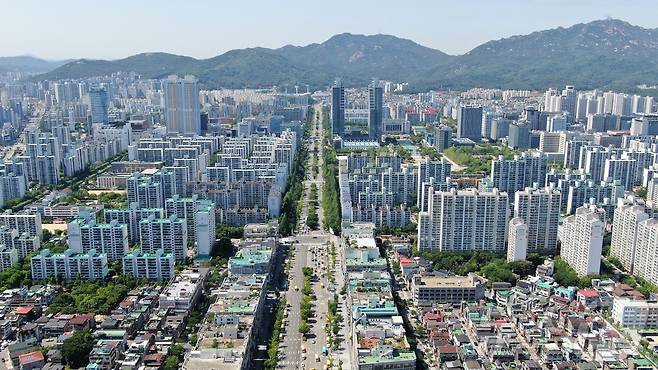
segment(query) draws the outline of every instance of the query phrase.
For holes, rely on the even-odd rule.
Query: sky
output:
[[[180,1],[166,0],[60,0],[56,1],[28,0],[0,0],[1,18],[0,56],[31,55],[51,60],[72,58],[117,59],[143,52],[159,51],[201,58],[209,58],[233,49],[259,46],[273,48],[288,44],[299,45],[322,42],[336,34],[346,32],[362,34],[388,34],[410,39],[420,44],[452,54],[462,54],[486,41],[609,17],[621,19],[646,28],[658,28],[658,0],[487,0],[303,0],[215,0]]]

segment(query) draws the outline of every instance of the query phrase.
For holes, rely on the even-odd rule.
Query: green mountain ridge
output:
[[[490,41],[483,44],[462,55],[453,56],[418,44],[410,40],[387,35],[357,35],[346,33],[333,36],[324,42],[301,46],[287,45],[278,49],[254,48],[233,50],[209,59],[200,59],[164,53],[145,53],[114,61],[90,60],[76,60],[34,78],[40,80],[91,77],[121,71],[126,72],[133,71],[150,78],[161,78],[172,73],[197,75],[203,88],[226,88],[286,86],[309,84],[313,87],[326,86],[339,76],[348,87],[362,85],[375,78],[409,83],[412,89],[488,87],[535,89],[574,83],[577,87],[632,89],[639,84],[656,84],[658,80],[658,29],[647,29],[614,19],[606,19]]]
[[[64,60],[54,61],[46,60],[27,55],[25,56],[0,57],[0,71],[7,72],[47,72],[63,65],[71,61],[72,60]]]

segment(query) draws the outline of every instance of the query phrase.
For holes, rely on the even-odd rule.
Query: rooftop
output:
[[[477,285],[473,277],[469,276],[434,276],[429,275],[425,276],[421,276],[421,284],[417,284],[425,287],[434,288],[444,288],[473,287]]]

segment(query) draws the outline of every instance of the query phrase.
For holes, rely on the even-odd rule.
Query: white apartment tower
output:
[[[195,215],[195,219],[196,227],[195,227],[197,251],[199,256],[210,256],[216,239],[215,204],[208,200],[199,200],[197,207],[197,211]]]
[[[636,262],[634,268],[634,274],[644,279],[653,284],[658,284],[658,219],[651,218],[639,223],[637,235],[636,254]]]
[[[617,207],[614,212],[614,218],[611,243],[611,256],[618,259],[626,270],[633,273],[636,260],[636,245],[638,237],[638,232],[639,224],[645,220],[649,219],[649,215],[645,212],[645,207],[625,199],[619,199]]]
[[[184,261],[187,256],[187,248],[188,238],[186,220],[173,215],[168,218],[157,219],[152,215],[145,219],[141,220],[139,223],[141,250],[145,253],[154,253],[161,249],[165,252],[173,255],[176,261]]]
[[[509,262],[525,260],[527,256],[528,242],[528,228],[523,218],[517,217],[511,219],[509,225],[507,251],[507,261]]]
[[[491,192],[480,192],[474,189],[461,191],[453,189],[449,191],[434,191],[430,187],[428,201],[428,211],[419,213],[418,243],[420,250],[461,251],[496,251],[501,252],[505,250],[505,244],[508,213],[508,194],[495,189]]]
[[[559,217],[561,205],[561,192],[551,187],[547,187],[542,189],[532,188],[527,188],[523,191],[518,191],[515,193],[514,214],[514,218],[522,218],[527,227],[527,242],[529,251],[541,251],[552,252],[557,249],[557,240]]]
[[[575,214],[567,217],[564,221],[559,230],[559,236],[561,243],[561,251],[560,255],[578,274],[582,276],[599,273],[602,253],[602,249],[605,226],[601,216],[601,212],[595,207],[582,206],[576,209]]]

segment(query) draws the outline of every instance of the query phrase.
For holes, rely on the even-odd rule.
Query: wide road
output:
[[[331,350],[328,357],[322,354],[323,347],[328,347],[325,330],[329,302],[342,284],[330,286],[327,274],[330,260],[328,256],[330,242],[338,245],[339,239],[321,228],[324,218],[324,213],[321,206],[317,211],[320,229],[310,231],[305,222],[309,212],[311,183],[318,187],[318,205],[321,205],[324,182],[321,169],[323,159],[322,130],[322,109],[320,105],[315,105],[311,134],[307,142],[309,157],[304,186],[305,190],[299,226],[293,237],[295,250],[291,255],[293,262],[289,275],[289,288],[285,295],[289,305],[287,318],[284,327],[284,338],[279,347],[279,367],[286,369],[324,369],[329,357],[335,357]],[[303,278],[303,267],[311,267],[314,272],[312,286],[315,297],[312,317],[308,320],[311,330],[305,339],[299,332],[300,319],[300,303],[302,298]],[[317,176],[313,176],[312,166],[315,149],[317,153],[319,170]],[[349,369],[349,360],[342,359],[344,369]],[[349,350],[345,344],[341,342],[341,351]],[[336,282],[342,283],[343,278],[337,278]],[[334,359],[334,366],[338,366],[338,360]],[[337,276],[341,269],[336,266]],[[342,306],[340,312],[344,313]]]

